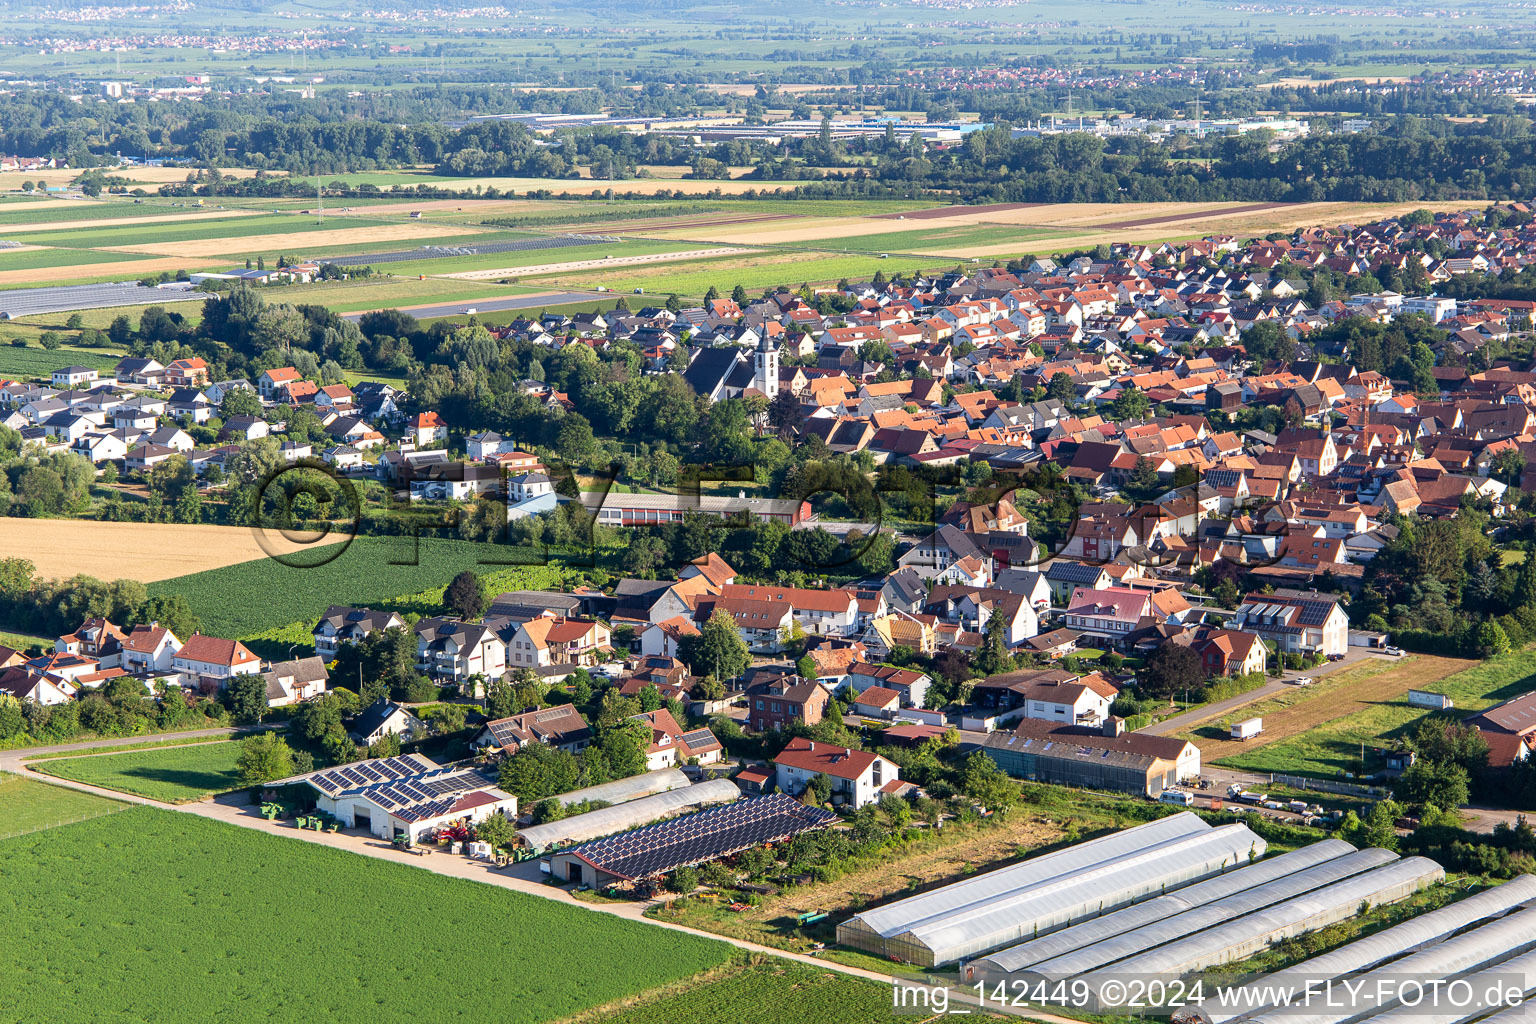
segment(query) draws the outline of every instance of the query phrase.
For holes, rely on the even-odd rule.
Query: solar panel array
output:
[[[588,843],[565,852],[577,855],[608,873],[631,880],[659,875],[684,866],[705,862],[769,842],[779,841],[809,830],[823,827],[838,819],[831,811],[807,806],[784,794],[773,794],[695,813]]]
[[[410,822],[432,819],[448,812],[462,795],[494,785],[494,781],[476,771],[443,767],[427,760],[409,755],[347,764],[312,774],[307,780],[333,799],[351,796],[365,796],[397,817]]]
[[[429,245],[409,250],[367,254],[348,254],[319,258],[314,262],[342,264],[353,266],[434,259],[452,256],[469,256],[616,243],[623,240],[609,236],[600,236],[567,234],[555,236],[531,238],[515,241],[497,242],[458,246]]]
[[[190,290],[151,288],[133,282],[62,286],[0,291],[0,314],[13,318],[28,315],[128,305],[162,304],[184,301],[200,301],[206,299],[206,294]]]

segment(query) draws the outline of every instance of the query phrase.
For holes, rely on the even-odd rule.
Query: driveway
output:
[[[1370,658],[1390,658],[1367,648],[1349,647],[1341,661],[1327,663],[1314,669],[1286,670],[1281,676],[1252,691],[1221,701],[1191,709],[1137,731],[1150,735],[1165,736],[1189,731],[1199,724],[1286,691],[1294,684],[1288,681],[1305,676],[1316,678],[1332,674],[1360,663]]]

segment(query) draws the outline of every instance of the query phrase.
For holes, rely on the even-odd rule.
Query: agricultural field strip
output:
[[[227,740],[188,744],[29,762],[30,770],[98,787],[169,803],[181,803],[240,788],[240,778],[235,765],[241,744]]]
[[[16,1009],[28,1020],[82,1019],[81,1006],[116,1020],[139,1014],[145,992],[177,991],[180,998],[157,1014],[166,1024],[223,1019],[249,999],[297,1011],[274,1019],[325,1019],[341,1024],[372,1022],[406,990],[422,1005],[453,1005],[456,1019],[496,1019],[511,1024],[543,1024],[662,985],[675,984],[726,962],[732,951],[719,941],[675,932],[664,940],[638,923],[544,900],[409,865],[358,844],[362,859],[319,842],[295,843],[203,816],[213,805],[199,805],[197,815],[145,808],[0,844],[0,867],[9,882],[0,895],[0,911],[19,939],[0,952],[0,975],[23,980]],[[499,924],[476,940],[481,955],[474,987],[441,965],[463,960],[462,922],[482,920]],[[37,957],[23,950],[66,946],[94,965],[82,975],[67,958]],[[570,965],[598,956],[613,966],[568,985]],[[63,863],[97,864],[76,886],[57,885]],[[295,971],[293,964],[313,964],[316,947],[325,949],[324,970]],[[75,935],[82,912],[104,925]],[[369,915],[335,914],[336,906],[369,906]],[[117,854],[105,862],[93,853],[105,844]],[[169,848],[181,854],[168,869],[162,855]],[[243,956],[256,941],[264,955]]]

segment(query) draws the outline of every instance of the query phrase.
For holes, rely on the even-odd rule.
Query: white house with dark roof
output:
[[[1230,628],[1256,634],[1262,639],[1274,642],[1279,651],[1287,653],[1320,653],[1327,655],[1346,653],[1348,645],[1348,617],[1337,595],[1306,591],[1280,589],[1271,594],[1253,593],[1246,596],[1226,625]]]
[[[325,769],[290,778],[273,785],[306,784],[314,790],[318,809],[335,817],[346,827],[367,829],[372,835],[388,841],[403,837],[414,844],[434,830],[456,824],[476,824],[497,813],[514,822],[517,816],[517,798],[497,788],[494,780],[476,770],[445,767],[418,753],[395,757],[371,759]]]

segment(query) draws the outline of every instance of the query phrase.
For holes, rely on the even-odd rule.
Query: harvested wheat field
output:
[[[212,239],[138,244],[118,247],[119,251],[171,256],[207,257],[230,253],[312,248],[345,244],[425,239],[450,235],[461,236],[470,230],[460,225],[441,225],[416,221],[407,221],[402,223],[319,231],[258,235],[238,235]]]
[[[1258,737],[1242,742],[1202,735],[1195,738],[1205,763],[1244,753],[1305,733],[1324,723],[1342,718],[1383,702],[1395,700],[1411,689],[1422,688],[1476,665],[1477,661],[1417,654],[1366,676],[1365,670],[1375,670],[1384,663],[1368,661],[1338,674],[1336,678],[1324,677],[1311,687],[1297,689],[1249,706],[1230,717],[1238,718],[1263,717],[1264,731]]]
[[[209,525],[151,524],[7,518],[0,527],[0,557],[22,557],[34,562],[38,576],[59,579],[82,573],[104,579],[130,578],[147,583],[268,557],[252,529]],[[272,550],[283,554],[314,548],[313,544],[294,543],[269,530],[264,536]]]
[[[542,212],[548,210],[549,204],[533,200],[490,200],[434,199],[411,202],[408,197],[403,197],[397,202],[383,203],[340,209],[326,209],[326,216],[347,217],[406,217],[412,212],[435,213],[461,212],[473,215]],[[382,198],[394,200],[394,196],[386,192],[381,194]]]
[[[0,271],[0,284],[14,284],[35,283],[42,285],[79,279],[112,276],[127,281],[137,280],[148,274],[186,269],[191,272],[202,268],[185,258],[170,258],[123,261],[110,259],[110,253],[104,252],[104,262]],[[12,249],[4,252],[19,251]]]
[[[185,167],[126,167],[122,168],[102,168],[109,175],[122,178],[130,184],[141,185],[159,185],[186,181],[187,175],[197,173]],[[0,172],[0,191],[19,190],[24,182],[43,183],[53,186],[63,186],[73,181],[81,172],[74,169],[61,168],[50,170]],[[222,168],[219,172],[226,178],[232,177],[241,178],[254,176],[256,172],[250,169]]]

